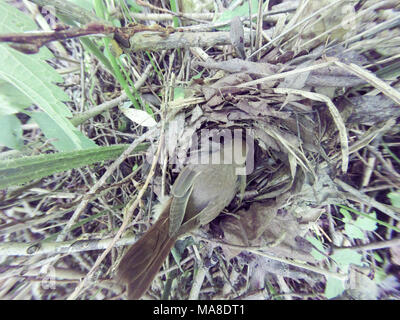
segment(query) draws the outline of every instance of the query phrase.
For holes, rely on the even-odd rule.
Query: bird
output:
[[[218,151],[202,153],[194,163],[190,163],[182,169],[171,188],[170,196],[163,206],[157,220],[142,237],[129,248],[122,258],[117,268],[117,277],[119,282],[125,284],[127,288],[127,296],[129,300],[136,300],[141,298],[147,291],[165,261],[178,238],[189,232],[209,223],[216,218],[229,203],[233,200],[244,177],[243,172],[238,170],[244,168],[247,154],[246,144],[244,140],[235,138],[220,144]]]

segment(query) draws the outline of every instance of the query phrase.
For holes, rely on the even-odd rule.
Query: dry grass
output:
[[[152,208],[161,196],[167,194],[180,166],[170,164],[161,143],[163,137],[176,137],[176,148],[170,157],[187,152],[192,134],[198,129],[245,128],[256,141],[255,170],[248,178],[243,201],[236,199],[217,220],[179,241],[145,298],[163,299],[325,299],[327,278],[331,277],[352,283],[342,298],[399,298],[398,283],[400,272],[398,233],[400,226],[400,208],[391,203],[387,195],[400,189],[400,139],[397,121],[400,103],[400,49],[399,7],[397,1],[281,1],[270,1],[270,9],[254,15],[263,24],[245,21],[247,61],[237,60],[234,48],[230,45],[151,52],[126,52],[125,69],[132,79],[143,100],[148,102],[159,125],[151,130],[134,124],[121,113],[117,106],[128,100],[117,82],[91,54],[82,51],[77,39],[50,46],[59,56],[53,62],[59,71],[75,66],[75,72],[64,74],[65,89],[74,101],[69,105],[74,110],[82,131],[99,145],[132,144],[151,139],[160,154],[160,161],[147,162],[145,154],[135,157],[124,154],[117,161],[99,164],[54,175],[28,185],[5,190],[0,199],[0,299],[117,299],[123,297],[124,288],[113,280],[113,274],[126,244],[135,242],[152,223]],[[375,231],[364,231],[364,240],[349,237],[337,204],[348,206],[362,213],[376,212],[379,222]],[[186,13],[177,16],[184,27],[214,30],[213,17],[220,16],[222,8],[215,6],[218,12]],[[25,125],[24,139],[35,144],[28,154],[44,153],[53,149],[36,126]],[[345,247],[362,254],[364,265],[341,269],[331,259]],[[154,0],[148,16],[136,15],[144,23],[171,24],[173,14],[167,10],[158,10],[160,3]],[[318,238],[325,246],[321,261],[314,256],[307,236]],[[116,9],[115,15],[125,22],[126,16]],[[92,110],[100,110],[94,117]],[[344,7],[353,11],[341,11]]]

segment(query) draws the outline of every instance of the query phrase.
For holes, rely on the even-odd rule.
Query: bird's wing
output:
[[[172,196],[177,197],[183,197],[192,186],[195,179],[200,173],[201,172],[195,170],[189,166],[184,168],[183,169],[178,176],[174,184],[171,189],[171,192]]]
[[[196,172],[196,171],[189,167],[185,167],[179,175],[174,184],[171,190],[172,196],[172,201],[170,210],[169,225],[169,234],[171,237],[175,236],[182,224],[185,214],[188,201],[192,192],[193,186],[193,182],[200,172]]]
[[[194,229],[194,227],[199,227],[208,223],[215,218],[215,214],[210,215],[209,213],[218,213],[222,210],[217,202],[212,202],[211,200],[205,208],[196,215],[190,219],[186,221],[185,222],[180,228],[179,231],[179,236],[184,234]]]

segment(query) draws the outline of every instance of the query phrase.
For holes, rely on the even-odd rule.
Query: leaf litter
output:
[[[399,112],[399,32],[396,18],[400,9],[396,1],[339,1],[284,1],[265,10],[277,10],[294,2],[297,7],[281,13],[267,23],[259,36],[263,41],[258,53],[252,52],[246,39],[244,48],[247,60],[239,59],[240,51],[230,46],[199,48],[203,60],[191,50],[182,50],[180,58],[173,60],[171,53],[153,55],[158,65],[166,67],[161,79],[156,72],[140,90],[141,95],[165,96],[168,85],[184,87],[184,97],[176,101],[165,97],[163,103],[168,102],[170,116],[165,135],[171,142],[150,189],[159,197],[168,192],[168,186],[183,166],[195,132],[200,129],[229,128],[246,128],[256,141],[255,170],[248,177],[243,200],[236,199],[217,220],[194,234],[196,249],[188,242],[174,257],[181,261],[168,260],[159,278],[165,280],[172,270],[185,270],[171,285],[169,294],[172,298],[187,299],[200,259],[205,261],[220,253],[222,259],[208,267],[198,298],[274,298],[280,295],[291,298],[326,298],[334,292],[337,296],[361,299],[399,298],[395,285],[385,287],[369,277],[374,267],[387,273],[385,279],[391,277],[391,264],[398,265],[398,245],[379,252],[386,262],[378,263],[371,251],[350,249],[357,260],[334,261],[336,247],[349,248],[399,237],[396,233],[360,228],[365,242],[346,234],[345,222],[336,219],[340,216],[337,204],[350,206],[366,213],[378,210],[377,217],[395,225],[397,221],[386,215],[398,217],[400,213],[383,195],[400,187],[398,176],[399,165],[381,145],[384,141],[395,154],[399,149],[399,132],[396,122]],[[7,224],[17,216],[32,216],[32,211],[56,212],[62,208],[73,208],[76,202],[63,198],[53,201],[47,190],[58,193],[67,190],[83,190],[102,169],[88,168],[83,172],[76,169],[70,174],[49,177],[49,182],[41,185],[41,190],[21,190],[4,205]],[[139,185],[131,176],[132,159],[127,159],[118,170],[113,184],[104,186],[104,192],[94,199],[92,210],[96,212],[128,202]],[[106,145],[115,141],[126,143],[141,135],[146,128],[129,124],[126,133],[119,129],[121,111],[93,118],[83,129]],[[27,281],[25,292],[18,288],[7,290],[19,281],[11,276],[2,282],[1,298],[30,297],[49,298],[54,296]],[[121,293],[121,288],[109,286],[100,278],[83,296],[103,299],[111,298]],[[100,237],[105,225],[110,230],[122,217],[110,218],[105,215],[99,224],[92,220],[76,237],[89,234]],[[139,207],[134,232],[141,235],[149,223],[148,209],[154,200],[150,192]],[[113,82],[99,64],[94,76],[97,80],[93,84],[98,99],[105,99],[101,83]],[[145,121],[150,127],[163,120],[161,109],[155,106],[156,120],[134,110],[133,124]],[[164,297],[166,288],[163,281],[155,281],[147,297],[156,298]],[[92,253],[83,251],[76,257],[80,269],[86,270],[87,260],[92,260]],[[149,165],[138,157],[133,160],[140,164],[137,180],[145,180]],[[38,224],[35,229],[40,239],[49,236],[52,225]],[[64,268],[72,272],[76,262],[65,256],[56,270]],[[333,277],[349,280],[350,287],[337,288],[328,280]],[[319,260],[312,253],[313,247],[306,237],[312,237],[321,243]],[[59,298],[67,297],[71,290],[61,285],[53,295]],[[149,62],[146,57],[138,55],[137,62],[131,66],[139,74],[141,64]],[[26,236],[24,230],[9,235],[9,239],[19,241]],[[115,254],[105,266],[109,268],[117,263]],[[242,17],[245,30],[249,30],[248,18]],[[28,266],[35,257],[27,257],[22,263]],[[268,283],[277,288],[277,295],[270,290]],[[99,293],[94,290],[101,286],[108,288]],[[33,263],[35,273],[39,277],[39,267]],[[172,80],[169,69],[178,79]],[[65,217],[54,220],[65,223]],[[182,19],[187,25],[194,21]],[[74,55],[79,53],[72,44]],[[39,195],[40,203],[33,202]],[[221,287],[221,280],[228,284]]]

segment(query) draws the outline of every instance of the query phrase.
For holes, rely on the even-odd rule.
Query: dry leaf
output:
[[[257,241],[274,218],[277,210],[275,202],[271,202],[270,204],[254,202],[248,210],[241,210],[234,216],[228,216],[220,221],[220,226],[224,233],[225,242],[228,243],[243,246],[253,246],[257,244]],[[235,256],[241,252],[240,248],[237,250],[229,248],[224,248],[224,252],[229,259]]]
[[[298,237],[304,237],[307,232],[309,231],[310,225],[309,223],[301,223],[289,213],[285,216],[278,216],[269,224],[262,237],[265,242],[271,242],[271,239],[283,239],[278,245],[268,248],[268,252],[280,257],[287,257],[308,262],[316,262],[314,257],[309,252],[303,251],[301,246],[299,244]],[[281,237],[284,233],[285,237]]]
[[[275,74],[280,68],[272,64],[264,63],[260,63],[243,60],[235,58],[236,59],[231,59],[227,61],[215,62],[208,61],[204,62],[197,62],[197,64],[206,68],[217,69],[226,71],[232,73],[243,73],[259,75],[264,76]]]
[[[243,74],[232,74],[224,77],[213,84],[209,86],[205,85],[202,88],[203,93],[206,99],[206,100],[210,100],[213,96],[218,95],[222,95],[227,93],[236,94],[241,92],[245,92],[248,90],[246,89],[234,87],[238,84],[252,80],[250,76],[246,74],[242,73]]]
[[[274,217],[275,217],[277,208],[275,202],[271,202],[270,204],[254,202],[248,210],[239,210],[235,216],[228,216],[220,220],[220,226],[224,233],[224,238],[226,243],[243,246],[256,245],[258,240]],[[241,249],[223,248],[226,257],[230,259],[239,254]]]
[[[390,248],[391,258],[391,262],[396,265],[400,265],[400,246],[395,246]]]
[[[151,115],[146,112],[145,111],[132,108],[128,108],[122,107],[120,109],[123,114],[133,122],[139,125],[146,127],[153,127],[157,125],[157,123]]]
[[[365,96],[353,97],[346,100],[341,100],[342,107],[351,106],[352,112],[347,122],[354,123],[361,123],[376,124],[387,120],[391,118],[395,118],[400,116],[400,109],[393,100],[383,95],[376,96]]]
[[[349,288],[348,292],[354,299],[361,300],[376,300],[379,295],[379,289],[378,284],[376,280],[370,278],[369,276],[372,270],[368,268],[358,267],[360,266],[351,265],[349,272]]]
[[[242,59],[246,59],[246,55],[244,49],[244,30],[243,25],[240,19],[240,17],[236,16],[232,19],[231,23],[230,28],[231,26],[230,35],[230,39],[233,46]]]
[[[281,151],[281,150],[279,146],[274,139],[269,136],[265,131],[261,129],[256,127],[253,132],[254,132],[254,135],[257,140],[262,148],[262,149],[266,150],[266,149],[270,148],[276,151]]]
[[[278,87],[300,89],[304,88],[306,86],[306,82],[311,72],[311,69],[310,71],[298,73],[290,76],[285,77],[283,81],[280,83]],[[309,60],[307,61],[302,63],[295,68],[298,69],[309,67],[314,62]]]
[[[315,285],[315,283],[322,280],[324,276],[302,269],[290,268],[288,265],[262,256],[256,256],[254,260],[249,263],[250,273],[250,288],[259,290],[265,287],[265,278],[269,272],[270,273],[291,279],[304,280],[311,285]]]
[[[299,22],[305,18],[309,18],[307,22],[303,23],[296,28],[294,30],[293,34],[301,34],[301,47],[306,49],[324,43],[329,39],[331,41],[340,41],[352,35],[357,29],[356,27],[360,20],[356,18],[356,12],[353,6],[358,2],[354,0],[349,0],[345,2],[341,1],[323,0],[318,1],[309,1],[303,2],[304,5],[299,5],[297,19],[291,23]],[[293,47],[293,43],[289,45]]]
[[[263,247],[263,249],[280,257],[288,257],[309,262],[316,262],[309,251],[303,249],[301,241],[299,243],[299,238],[303,238],[310,228],[310,223],[314,223],[314,221],[305,221],[294,217],[288,213],[284,216],[277,216],[278,205],[273,201],[268,204],[254,202],[247,211],[243,210],[239,211],[236,216],[228,216],[221,219],[220,226],[224,233],[224,241],[227,243],[242,246]],[[224,254],[228,260],[239,254],[243,250],[223,247]]]
[[[283,112],[274,110],[273,108],[269,106],[267,101],[263,100],[256,101],[252,101],[247,98],[243,98],[245,99],[239,99],[237,103],[235,103],[235,106],[239,109],[243,111],[244,111],[250,115],[257,116],[265,116],[274,117],[282,119],[287,119],[291,116],[291,112]]]

